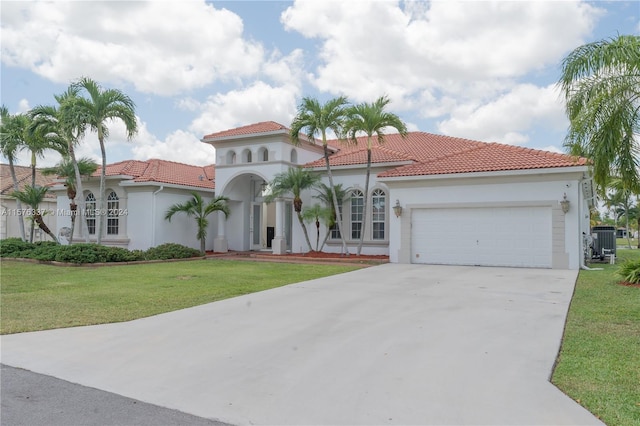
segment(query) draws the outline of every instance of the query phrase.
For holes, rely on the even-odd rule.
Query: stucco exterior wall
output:
[[[410,221],[412,209],[440,207],[535,206],[547,206],[552,208],[552,224],[553,268],[578,269],[581,263],[582,249],[582,232],[585,228],[582,221],[585,217],[588,225],[588,208],[581,189],[583,171],[578,172],[535,174],[508,174],[501,176],[482,175],[434,179],[411,180],[385,180],[390,189],[392,205],[398,199],[403,209],[401,218],[391,217],[389,250],[390,262],[410,263],[411,225]],[[567,214],[562,213],[560,202],[566,192],[571,207]]]
[[[13,238],[20,238],[19,220],[23,219],[27,239],[29,239],[31,222],[24,214],[29,212],[30,207],[22,204],[22,210],[18,211],[15,199],[3,196],[0,200],[0,239]],[[48,199],[40,204],[40,210],[44,212],[43,219],[45,223],[54,234],[56,234],[58,215],[57,207],[58,205],[57,200],[52,199]],[[46,233],[39,231],[36,225],[33,241],[53,241]],[[67,202],[66,208],[68,209],[68,199],[65,195]]]

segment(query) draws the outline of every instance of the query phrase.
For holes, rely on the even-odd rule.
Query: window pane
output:
[[[375,240],[383,240],[385,237],[386,203],[386,196],[385,192],[377,188],[372,195],[372,238]]]
[[[107,201],[107,235],[117,235],[119,230],[119,199],[117,195],[114,191],[111,191],[108,196]]]
[[[89,193],[86,197],[85,202],[86,200],[86,206],[85,204],[86,209],[85,213],[88,230],[89,234],[94,235],[96,232],[96,221],[95,217],[96,201],[95,197],[93,193]]]
[[[352,193],[351,202],[351,239],[359,239],[361,235],[362,226],[363,222],[363,217],[364,197],[362,191],[357,190]]]

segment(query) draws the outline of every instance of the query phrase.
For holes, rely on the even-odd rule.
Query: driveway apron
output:
[[[548,382],[557,355],[577,271],[387,264],[330,277],[309,281],[129,322],[1,336],[1,363],[14,366],[187,413],[234,424],[549,424],[601,424],[596,418]]]

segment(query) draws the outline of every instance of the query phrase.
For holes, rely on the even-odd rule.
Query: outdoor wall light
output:
[[[400,217],[403,209],[399,202],[399,200],[396,200],[396,204],[393,206],[393,210],[396,216],[396,217]]]
[[[564,192],[563,199],[560,203],[563,213],[568,213],[570,208],[570,202],[567,198],[566,192],[565,194]]]

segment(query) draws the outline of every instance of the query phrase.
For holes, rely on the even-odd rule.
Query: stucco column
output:
[[[283,199],[278,198],[276,201],[276,219],[275,236],[272,242],[272,248],[273,254],[286,254],[286,239],[284,233],[284,222],[285,204]]]
[[[226,218],[224,212],[218,210],[217,235],[214,241],[214,252],[228,252],[228,242],[226,238],[225,232]]]

